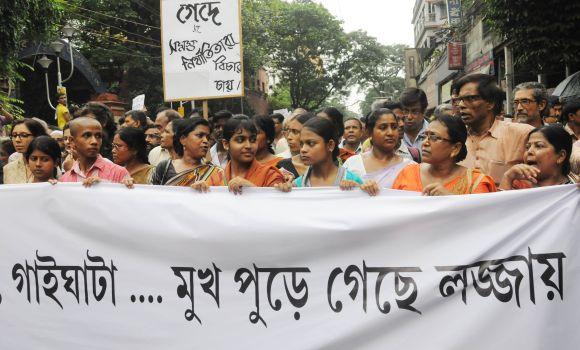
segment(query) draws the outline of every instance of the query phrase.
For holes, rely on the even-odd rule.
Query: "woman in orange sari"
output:
[[[425,132],[426,138],[423,142],[422,147],[423,163],[409,165],[400,172],[393,185],[393,189],[422,192],[426,196],[452,195],[495,192],[497,188],[492,178],[474,169],[469,169],[456,164],[465,158],[467,151],[465,144],[467,137],[467,130],[460,118],[444,115],[429,124]]]

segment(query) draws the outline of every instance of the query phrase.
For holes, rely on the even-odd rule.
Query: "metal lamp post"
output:
[[[40,59],[36,60],[43,69],[45,77],[46,90],[48,103],[53,110],[57,109],[52,105],[50,97],[49,85],[48,78],[48,69],[51,64],[52,64],[53,60],[49,59],[46,55],[43,55]]]
[[[62,87],[62,84],[70,80],[74,72],[74,64],[72,48],[70,44],[71,39],[76,30],[68,23],[62,28],[62,33],[65,39],[57,39],[50,43],[49,47],[53,50],[56,55],[57,69],[57,77],[58,87]],[[70,59],[71,69],[69,74],[63,81],[60,64],[60,55],[65,45],[64,40],[66,40],[68,44]],[[53,61],[45,55],[37,61],[43,69],[45,74],[45,78],[48,102],[52,109],[56,109],[51,103],[48,79],[48,68]]]

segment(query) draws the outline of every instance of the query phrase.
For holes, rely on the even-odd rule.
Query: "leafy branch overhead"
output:
[[[363,32],[345,33],[339,20],[321,5],[309,0],[242,0],[242,31],[244,47],[244,71],[246,87],[251,89],[260,68],[266,68],[272,75],[275,95],[269,99],[279,107],[303,107],[313,110],[339,96],[346,96],[351,88],[358,87],[361,92],[392,93],[398,89],[404,62],[403,45],[385,46]],[[12,5],[0,1],[1,13],[9,15],[0,17],[0,33],[1,75],[15,79],[22,67],[17,65],[16,54],[21,47],[34,40],[47,42],[54,38],[66,17],[78,30],[73,39],[73,44],[89,61],[104,81],[117,86],[122,99],[129,101],[134,96],[145,92],[148,108],[152,110],[162,103],[161,50],[159,0],[118,0],[113,2],[100,0],[28,0],[17,1]]]
[[[580,35],[580,1],[558,0],[549,1],[515,0],[511,1],[499,0],[484,0],[482,8],[482,12],[486,21],[490,26],[500,37],[508,39],[513,47],[517,63],[523,65],[529,65],[538,73],[543,73],[554,67],[560,67],[566,64],[575,64],[580,62]]]
[[[276,76],[280,85],[285,87],[275,91],[288,91],[292,107],[302,107],[314,109],[328,102],[331,97],[346,95],[349,88],[357,85],[362,92],[372,88],[377,91],[390,90],[392,80],[401,75],[404,65],[403,45],[386,46],[379,43],[364,32],[345,33],[339,20],[332,16],[323,6],[307,0],[288,2],[280,0],[246,0],[243,5],[247,15],[243,17],[245,64],[253,70],[266,65]]]
[[[27,0],[25,1],[0,1],[0,54],[0,79],[5,79],[10,86],[23,79],[19,71],[26,66],[17,59],[17,53],[29,42],[45,40],[58,29],[60,19],[64,12],[63,7],[65,0]],[[23,112],[18,106],[19,101],[8,97],[5,92],[0,90],[0,106],[4,106],[7,111],[21,116]]]

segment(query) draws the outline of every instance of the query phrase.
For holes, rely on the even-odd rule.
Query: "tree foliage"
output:
[[[280,109],[286,109],[292,105],[292,101],[290,95],[290,89],[288,85],[277,84],[279,85],[274,86],[273,91],[268,97],[268,101],[270,105],[273,110]]]
[[[535,68],[537,73],[543,73],[555,66],[560,67],[564,64],[577,64],[580,60],[580,35],[580,2],[565,0],[542,1],[532,0],[515,0],[511,1],[499,0],[484,0],[482,9],[485,20],[498,35],[509,40],[514,49],[514,56],[517,64],[528,65]]]
[[[10,86],[24,78],[17,71],[25,65],[17,59],[17,52],[28,43],[45,39],[54,33],[63,14],[64,0],[28,0],[24,1],[0,1],[0,34],[0,79],[5,79]],[[17,105],[18,101],[9,97],[4,91],[0,91],[0,105],[4,106],[7,111],[20,115],[24,112]]]
[[[269,36],[267,42],[270,59],[270,65],[280,79],[280,83],[289,85],[292,107],[304,107],[310,109],[314,109],[321,105],[330,95],[343,92],[349,83],[350,69],[352,64],[349,40],[342,29],[340,22],[336,19],[322,6],[306,0],[287,3],[283,1],[271,1],[274,5],[267,31]]]
[[[365,32],[361,31],[349,33],[353,46],[354,58],[355,63],[352,69],[353,79],[353,83],[357,85],[360,92],[365,92],[365,98],[360,105],[362,114],[367,114],[370,110],[372,103],[378,98],[384,98],[396,100],[404,88],[404,79],[402,76],[405,68],[404,55],[404,50],[406,46],[401,44],[391,45],[384,45],[380,43],[373,37],[368,36]]]
[[[143,93],[147,96],[146,102],[149,109],[154,109],[163,101],[161,62],[159,0],[118,0],[113,3],[108,1],[98,0],[76,0],[69,10],[79,30],[73,42],[81,53],[88,59],[104,80],[108,82],[114,88],[118,87],[118,92],[122,99],[129,101],[135,96]]]
[[[404,71],[405,66],[404,57],[404,50],[406,46],[401,44],[391,45],[383,45],[377,42],[376,38],[369,36],[363,31],[349,33],[353,47],[355,64],[352,71],[356,83],[362,91],[367,91],[371,89],[380,94],[391,93],[401,86],[393,86],[393,82],[399,80]]]
[[[242,5],[242,30],[244,50],[244,72],[247,91],[253,89],[254,78],[260,68],[265,68],[274,73],[279,84],[270,100],[276,108],[293,107],[317,108],[333,98],[341,100],[352,86],[358,85],[361,90],[392,91],[397,90],[396,79],[403,66],[402,49],[397,46],[383,46],[363,32],[345,34],[340,22],[322,6],[310,0],[243,0]],[[2,42],[2,58],[9,52],[13,53],[29,38],[49,40],[50,28],[60,28],[60,14],[64,13],[78,30],[72,41],[74,47],[82,53],[105,81],[128,103],[137,94],[146,94],[147,108],[152,110],[163,103],[159,0],[118,0],[114,2],[103,0],[31,0],[16,2],[17,6],[5,13],[19,13],[20,17],[13,19],[0,18],[1,23],[11,22],[1,27],[12,31],[1,35],[12,35]],[[241,107],[239,98],[231,101],[222,100],[210,101],[213,109]],[[2,3],[0,7],[10,7]]]

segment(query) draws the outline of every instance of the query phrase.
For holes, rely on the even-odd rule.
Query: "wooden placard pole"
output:
[[[208,100],[203,100],[203,115],[204,119],[208,120],[209,116],[208,104]]]

